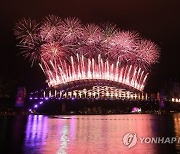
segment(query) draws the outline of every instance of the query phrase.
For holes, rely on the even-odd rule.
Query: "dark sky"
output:
[[[160,62],[153,67],[150,77],[149,77],[146,90],[155,91],[160,89],[165,82],[171,79],[180,82],[180,52],[179,48],[180,44],[180,0],[90,0],[92,1],[84,0],[9,0],[0,0],[0,15],[1,19],[0,28],[0,77],[3,77],[18,80],[18,85],[25,85],[29,91],[38,89],[41,87],[46,86],[45,82],[45,78],[42,72],[38,66],[30,67],[30,63],[20,55],[18,55],[19,51],[16,45],[17,43],[13,34],[13,28],[17,20],[23,17],[29,17],[40,20],[41,19],[49,14],[54,14],[63,18],[66,17],[77,17],[84,23],[94,22],[99,23],[109,21],[117,24],[119,28],[126,30],[134,30],[139,32],[144,37],[151,40],[157,44],[158,44],[161,50],[161,55]]]

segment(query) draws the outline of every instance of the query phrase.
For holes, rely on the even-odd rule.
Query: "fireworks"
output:
[[[53,41],[58,39],[57,36],[58,36],[60,27],[62,22],[61,18],[58,17],[53,15],[48,15],[50,16],[46,17],[42,23],[42,25],[40,27],[39,36],[43,39],[41,40],[48,41]]]
[[[38,38],[39,25],[35,20],[27,19],[24,18],[16,24],[15,29],[15,34],[20,41],[20,44],[30,44],[34,42],[34,38],[35,40],[37,36]]]
[[[33,63],[38,61],[41,68],[47,77],[49,86],[53,86],[77,80],[101,79],[114,81],[131,86],[139,90],[143,90],[148,73],[148,71],[152,64],[157,63],[159,56],[159,51],[157,45],[150,41],[142,39],[138,33],[127,31],[121,31],[115,27],[117,26],[112,24],[97,25],[93,23],[85,25],[81,24],[81,20],[74,18],[68,18],[64,20],[57,16],[50,15],[42,20],[42,22],[38,23],[34,20],[27,19],[23,19],[18,22],[15,27],[15,35],[19,41],[19,45],[22,50],[22,54],[29,59]]]

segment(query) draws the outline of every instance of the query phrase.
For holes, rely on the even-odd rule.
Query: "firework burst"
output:
[[[157,63],[159,56],[159,50],[156,44],[148,40],[143,40],[137,32],[121,31],[115,25],[107,23],[99,26],[93,23],[85,25],[81,24],[80,19],[72,18],[62,19],[58,16],[50,15],[45,17],[42,22],[38,23],[34,20],[27,19],[23,19],[18,22],[15,27],[15,33],[16,37],[19,41],[19,46],[23,49],[22,54],[32,62],[39,61],[41,68],[47,77],[49,86],[53,86],[77,80],[101,79],[114,81],[131,86],[139,90],[143,90],[148,73],[148,71],[152,64]]]
[[[98,43],[102,40],[102,32],[99,26],[98,26],[94,24],[89,24],[85,26],[83,32],[83,37],[87,44],[88,45],[94,44],[92,45],[94,45]]]
[[[49,17],[45,17],[45,19],[44,19],[40,28],[40,35],[43,40],[48,42],[51,41],[57,40],[60,32],[59,29],[61,28],[62,22],[61,18],[57,16],[51,15],[47,16]]]
[[[72,42],[77,40],[77,39],[82,37],[82,29],[83,31],[82,26],[80,20],[75,18],[68,18],[66,19],[62,22],[61,29],[58,30],[61,31],[62,34],[61,35],[62,39],[66,42]]]
[[[135,51],[137,47],[137,43],[136,43],[139,37],[137,36],[140,36],[136,33],[131,32],[127,31],[124,31],[120,32],[116,33],[116,34],[111,40],[111,46],[109,50],[110,55],[114,58],[112,59],[117,58],[121,60],[119,61],[133,61],[133,59],[136,59],[136,53],[133,51]]]
[[[36,37],[38,37],[39,28],[39,24],[34,20],[29,19],[31,18],[27,19],[23,18],[23,19],[19,21],[16,25],[14,30],[15,32],[15,34],[18,40],[20,40],[21,45],[22,44],[26,44],[33,43],[35,41]]]
[[[137,54],[137,59],[143,63],[150,66],[158,61],[159,55],[159,50],[157,46],[158,45],[156,45],[152,42],[148,40],[140,40],[138,45]]]
[[[42,58],[46,61],[52,60],[55,59],[59,59],[59,58],[61,59],[66,56],[66,54],[65,50],[61,45],[60,47],[59,43],[55,42],[49,42],[47,43],[42,45],[41,50],[42,51],[41,58]]]

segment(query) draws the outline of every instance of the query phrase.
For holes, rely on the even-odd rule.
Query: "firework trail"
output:
[[[160,54],[157,45],[149,40],[143,40],[137,32],[121,31],[115,25],[107,23],[102,25],[97,25],[93,23],[85,25],[83,25],[79,19],[73,18],[61,19],[60,17],[53,15],[49,15],[40,22],[39,23],[34,20],[28,19],[24,19],[18,21],[14,29],[15,36],[19,41],[19,45],[22,50],[21,53],[33,63],[38,62],[41,68],[47,77],[49,86],[53,86],[78,80],[85,80],[100,79],[113,81],[128,85],[138,90],[142,91],[144,87],[150,67],[157,62]]]

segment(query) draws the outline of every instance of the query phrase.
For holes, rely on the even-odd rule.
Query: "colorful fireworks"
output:
[[[29,58],[32,63],[38,62],[48,79],[49,86],[53,86],[77,80],[99,79],[115,81],[131,86],[139,90],[143,90],[149,69],[151,65],[157,62],[159,57],[159,48],[151,41],[142,39],[138,33],[127,31],[121,31],[112,24],[97,25],[93,23],[85,25],[83,25],[79,19],[73,18],[62,19],[58,16],[50,15],[44,18],[42,22],[38,23],[34,20],[27,19],[23,19],[18,22],[15,27],[15,33],[16,37],[19,41],[19,45],[22,49],[22,53],[25,57]]]

